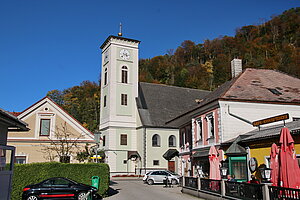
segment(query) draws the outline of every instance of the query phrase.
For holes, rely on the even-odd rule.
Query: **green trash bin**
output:
[[[91,186],[96,187],[98,190],[99,188],[99,177],[97,176],[93,176],[92,178],[92,182]],[[92,200],[92,195],[89,195],[88,200]]]
[[[98,190],[99,188],[99,177],[97,176],[93,176],[92,179],[92,186],[97,188]]]

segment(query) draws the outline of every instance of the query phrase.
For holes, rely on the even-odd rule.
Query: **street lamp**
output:
[[[271,170],[273,169],[269,168],[268,168],[265,166],[261,168],[259,168],[262,178],[264,181],[265,182],[269,182],[269,181],[271,177]]]
[[[220,169],[221,176],[224,178],[226,178],[228,171],[228,167],[222,166]]]

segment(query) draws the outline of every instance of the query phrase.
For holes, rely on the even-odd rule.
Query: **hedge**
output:
[[[52,177],[64,177],[69,178],[80,183],[91,185],[91,176],[99,176],[100,182],[98,193],[103,196],[107,191],[109,187],[109,165],[102,163],[95,163],[75,164],[71,164],[52,162],[42,163],[20,164],[15,164],[14,168],[13,179],[13,183],[11,199],[14,200],[20,200],[22,195],[22,190],[26,185],[35,184]]]

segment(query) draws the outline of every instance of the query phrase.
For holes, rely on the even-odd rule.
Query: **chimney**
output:
[[[231,61],[231,66],[232,78],[233,78],[239,75],[242,71],[242,60],[240,59],[236,59],[236,58]]]

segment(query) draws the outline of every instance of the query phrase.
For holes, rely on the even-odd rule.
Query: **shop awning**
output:
[[[170,160],[174,157],[179,155],[179,152],[175,149],[168,149],[163,155],[163,156],[166,160]]]
[[[194,158],[203,157],[208,157],[209,153],[210,147],[206,148],[204,148],[196,150],[194,154],[192,154],[193,159]]]
[[[136,151],[128,151],[128,157],[127,155],[128,160],[134,158],[136,159],[141,157],[140,156],[138,152]]]

